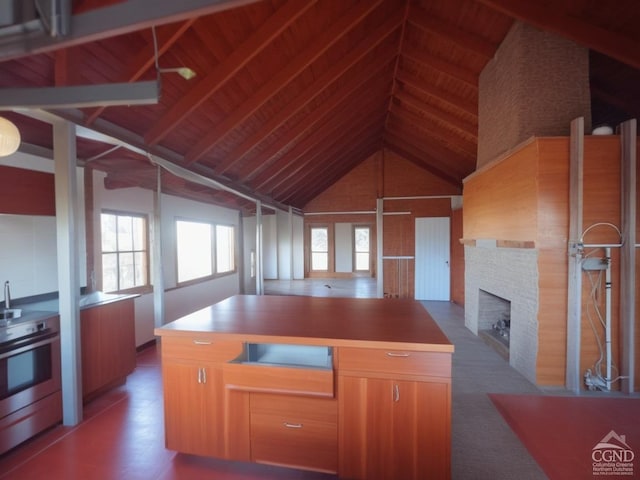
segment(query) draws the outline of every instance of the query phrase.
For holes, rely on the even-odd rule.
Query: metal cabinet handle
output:
[[[196,345],[210,345],[213,343],[210,341],[205,341],[197,340],[193,340],[193,343]]]
[[[299,429],[303,428],[303,424],[299,423],[295,423],[283,422],[283,425],[287,428]]]
[[[394,403],[395,402],[399,402],[400,398],[400,395],[399,388],[398,384],[395,384],[393,390]]]
[[[200,368],[198,368],[198,383],[201,384],[202,384],[202,369]]]
[[[387,352],[386,355],[390,357],[408,357],[411,355],[408,353],[403,353]]]
[[[200,370],[202,370],[202,383],[205,384],[207,383],[206,369],[204,367]]]

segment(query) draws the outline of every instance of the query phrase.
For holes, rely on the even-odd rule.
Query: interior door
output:
[[[428,218],[416,218],[415,223],[415,300],[433,300],[450,301],[450,217],[430,217]]]

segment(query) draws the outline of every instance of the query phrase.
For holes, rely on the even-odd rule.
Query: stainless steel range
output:
[[[19,310],[6,310],[0,310],[0,455],[36,434],[60,421],[62,416],[61,403],[60,350],[59,317],[53,312],[25,312],[22,316]]]

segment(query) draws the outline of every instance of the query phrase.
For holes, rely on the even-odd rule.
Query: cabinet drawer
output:
[[[252,394],[250,402],[251,406],[251,450],[252,460],[257,462],[281,465],[333,473],[337,472],[338,455],[337,436],[337,405],[334,399],[318,399],[277,395]]]
[[[338,369],[340,374],[346,371],[362,372],[433,376],[451,378],[451,354],[436,352],[423,352],[396,350],[366,349],[344,347],[339,349],[338,360]]]
[[[312,369],[292,367],[279,367],[236,363],[231,363],[224,366],[224,383],[227,388],[258,392],[294,394],[327,397],[333,397],[334,393],[333,369]]]
[[[161,340],[161,351],[163,357],[212,362],[225,362],[233,359],[239,356],[243,350],[243,346],[242,342],[236,341],[215,341],[206,335],[196,335],[187,337],[174,337],[164,336]]]

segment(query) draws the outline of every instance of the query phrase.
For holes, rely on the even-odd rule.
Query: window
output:
[[[329,246],[328,237],[328,227],[313,227],[310,229],[311,241],[311,271],[328,271],[328,250]]]
[[[233,226],[216,225],[216,273],[225,273],[235,271],[235,253],[234,230]]]
[[[210,277],[216,274],[222,274],[236,271],[235,256],[235,230],[234,226],[216,225],[210,223],[182,220],[176,220],[176,229],[177,273],[177,283]]]
[[[102,266],[102,290],[106,292],[114,292],[148,285],[148,252],[147,219],[144,215],[122,213],[102,212],[101,217]]]
[[[355,266],[356,271],[370,271],[370,227],[354,227],[354,244]]]

